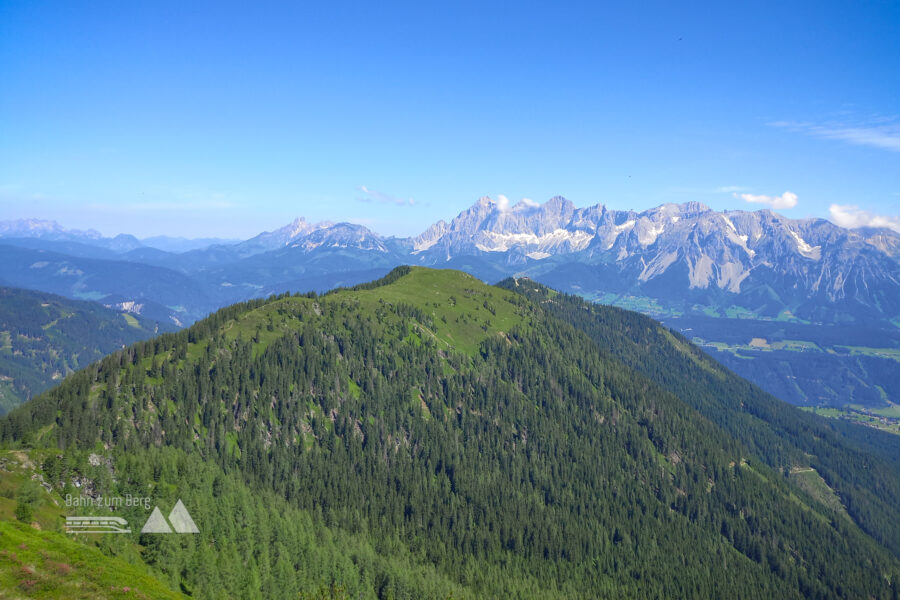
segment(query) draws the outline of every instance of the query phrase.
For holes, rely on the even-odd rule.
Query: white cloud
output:
[[[509,209],[510,202],[508,198],[504,195],[498,193],[496,202],[497,206],[500,211],[504,212]]]
[[[734,197],[739,198],[750,203],[757,203],[769,205],[773,209],[784,209],[796,207],[798,199],[797,195],[786,190],[782,195],[778,196],[757,195],[746,193],[741,194],[735,193]]]
[[[900,152],[900,127],[895,127],[843,128],[829,130],[821,129],[817,133],[823,137],[841,140],[860,145],[865,145]]]
[[[744,192],[748,190],[749,188],[742,186],[730,185],[728,186],[721,186],[712,190],[712,193],[729,193]]]
[[[900,152],[900,123],[895,119],[878,119],[866,122],[847,122],[833,121],[821,124],[783,121],[771,123],[772,126],[784,128],[794,131],[823,138],[844,141],[852,144],[872,147],[891,151]]]
[[[867,227],[889,228],[900,233],[900,216],[887,216],[877,215],[861,209],[857,206],[853,205],[844,205],[832,204],[829,208],[832,221],[839,226],[848,228]]]
[[[405,199],[395,196],[370,189],[363,185],[358,189],[367,195],[356,199],[361,202],[371,202],[373,201],[384,204],[392,204],[398,206],[412,206],[415,204],[415,200],[411,198]]]

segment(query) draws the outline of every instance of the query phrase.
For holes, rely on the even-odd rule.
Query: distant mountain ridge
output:
[[[389,256],[397,264],[409,262],[433,267],[470,257],[478,259],[470,270],[487,279],[500,275],[527,274],[571,291],[592,292],[601,278],[603,291],[640,291],[649,295],[684,296],[692,303],[731,301],[774,318],[786,310],[799,317],[815,321],[842,322],[849,318],[894,318],[900,315],[900,235],[888,229],[844,229],[822,219],[789,219],[768,210],[717,212],[698,202],[667,204],[641,212],[606,209],[602,204],[580,209],[563,197],[554,197],[542,205],[527,200],[510,207],[486,196],[448,222],[440,221],[413,238],[385,238],[360,225],[324,223],[313,225],[302,220],[234,247],[243,255],[251,248],[261,252],[295,247],[307,255],[334,248],[373,253],[379,263]],[[578,275],[573,265],[588,267],[586,275]]]
[[[633,292],[702,304],[732,302],[773,318],[786,311],[799,318],[825,322],[845,322],[849,319],[892,319],[900,316],[900,235],[888,229],[844,229],[822,219],[789,219],[768,210],[717,212],[698,202],[666,204],[640,212],[609,209],[600,204],[581,209],[559,195],[542,204],[524,200],[512,207],[484,196],[449,222],[439,221],[412,238],[384,237],[361,225],[329,222],[309,223],[303,217],[281,228],[235,244],[217,244],[180,253],[147,250],[131,235],[104,238],[95,231],[69,231],[50,221],[26,220],[0,222],[0,241],[14,245],[27,245],[90,258],[108,258],[72,245],[98,246],[125,259],[169,268],[187,274],[204,273],[212,285],[267,290],[319,274],[323,255],[347,255],[337,270],[368,272],[405,263],[439,266],[469,257],[475,259],[468,269],[484,279],[523,273],[561,288],[587,295],[597,291],[621,293]],[[254,275],[252,257],[268,253],[274,268],[291,271],[285,279],[273,278],[267,270]],[[244,299],[241,292],[228,300]]]
[[[155,319],[186,325],[225,305],[284,292],[322,291],[378,278],[402,264],[461,269],[489,283],[520,275],[594,301],[645,312],[684,333],[688,338],[724,353],[725,362],[769,391],[799,404],[900,404],[900,360],[893,358],[900,349],[900,234],[886,228],[845,229],[822,219],[790,219],[771,211],[716,211],[701,203],[666,204],[643,211],[609,209],[602,204],[581,208],[559,195],[542,204],[525,200],[514,205],[485,196],[450,220],[436,222],[415,237],[385,237],[360,224],[295,220],[283,227],[238,243],[214,244],[178,253],[142,246],[132,248],[131,235],[104,239],[94,232],[70,232],[53,223],[33,220],[0,223],[0,282],[123,307]],[[801,352],[817,352],[817,371],[833,373],[827,385],[816,385],[805,375]],[[855,335],[836,346],[828,327],[851,328]],[[747,330],[737,320],[756,323],[755,331],[738,340],[730,332]],[[875,364],[891,366],[885,376],[876,378],[869,372]],[[790,336],[780,322],[801,328],[802,337]]]
[[[0,221],[0,239],[13,239],[18,238],[43,240],[53,242],[71,242],[108,249],[118,253],[123,253],[142,248],[154,248],[168,252],[183,252],[213,245],[236,243],[240,240],[230,240],[222,238],[204,238],[190,239],[168,236],[156,236],[140,239],[132,235],[122,233],[110,238],[93,229],[84,230],[68,229],[53,220],[30,218],[26,219],[6,220]]]
[[[511,207],[484,196],[449,222],[439,221],[412,238],[384,237],[361,225],[329,222],[310,223],[302,217],[277,230],[262,233],[243,242],[225,243],[213,237],[201,241],[240,258],[291,247],[310,252],[324,246],[411,255],[419,262],[436,263],[467,255],[495,256],[502,264],[528,266],[530,262],[563,255],[587,263],[623,262],[623,271],[631,271],[631,259],[637,257],[641,267],[636,276],[637,281],[650,281],[678,263],[686,267],[688,288],[718,287],[737,294],[753,270],[762,267],[803,275],[805,289],[822,292],[833,302],[859,290],[847,288],[854,277],[841,269],[841,265],[866,265],[869,275],[879,275],[877,267],[889,266],[885,279],[896,286],[900,251],[900,235],[889,229],[866,228],[846,229],[822,219],[789,219],[765,209],[751,212],[735,210],[718,212],[699,202],[663,205],[640,212],[608,209],[602,204],[577,209],[570,200],[557,195],[542,205],[526,199]],[[54,221],[22,219],[14,221],[0,221],[0,239],[33,238],[49,241],[67,241],[98,246],[122,253],[146,246],[133,236],[124,233],[108,239],[94,230],[67,230]],[[189,247],[191,240],[161,236],[147,240],[178,241]],[[821,269],[799,267],[797,263],[804,260],[820,265]],[[836,273],[828,270],[838,262]],[[204,248],[190,248],[195,254]]]
[[[788,219],[767,210],[715,212],[701,203],[667,204],[643,212],[611,210],[601,205],[579,209],[566,199],[557,196],[541,206],[525,201],[507,209],[486,197],[445,225],[438,224],[413,240],[413,253],[421,264],[438,264],[462,255],[486,257],[503,269],[553,277],[553,270],[567,263],[590,265],[603,272],[606,287],[622,290],[652,286],[658,281],[664,282],[670,293],[716,290],[759,297],[747,299],[767,306],[776,316],[778,304],[804,304],[809,298],[818,303],[854,304],[854,308],[877,311],[890,317],[900,314],[900,235],[890,230],[846,230],[821,219]],[[814,317],[817,309],[804,307]]]

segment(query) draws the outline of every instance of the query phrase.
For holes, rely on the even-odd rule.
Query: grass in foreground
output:
[[[97,549],[69,538],[60,533],[39,531],[23,523],[0,521],[0,598],[37,598],[94,599],[117,598],[184,598],[181,594],[172,591],[159,581],[126,562],[105,555]]]

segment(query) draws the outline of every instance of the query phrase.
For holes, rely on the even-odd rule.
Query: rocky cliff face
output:
[[[612,289],[665,285],[673,295],[703,291],[720,291],[739,296],[758,296],[759,304],[786,305],[830,303],[871,309],[890,317],[900,314],[900,235],[885,229],[848,230],[821,219],[790,220],[767,210],[715,212],[701,203],[668,204],[641,212],[609,210],[601,205],[578,209],[566,198],[556,197],[541,205],[524,201],[510,207],[484,197],[449,223],[439,222],[412,242],[414,261],[434,266],[460,256],[478,256],[518,272],[546,273],[570,263],[595,266]]]

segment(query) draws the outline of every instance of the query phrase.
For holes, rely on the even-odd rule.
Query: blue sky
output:
[[[433,221],[451,218],[485,194],[542,201],[561,193],[577,204],[642,209],[668,202],[701,201],[715,208],[758,209],[768,203],[790,217],[820,216],[853,226],[870,222],[900,225],[900,2],[650,3],[413,2],[409,3],[273,2],[40,2],[4,0],[0,8],[0,219],[37,217],[112,234],[248,237],[296,218],[358,221],[383,234],[416,234]]]

